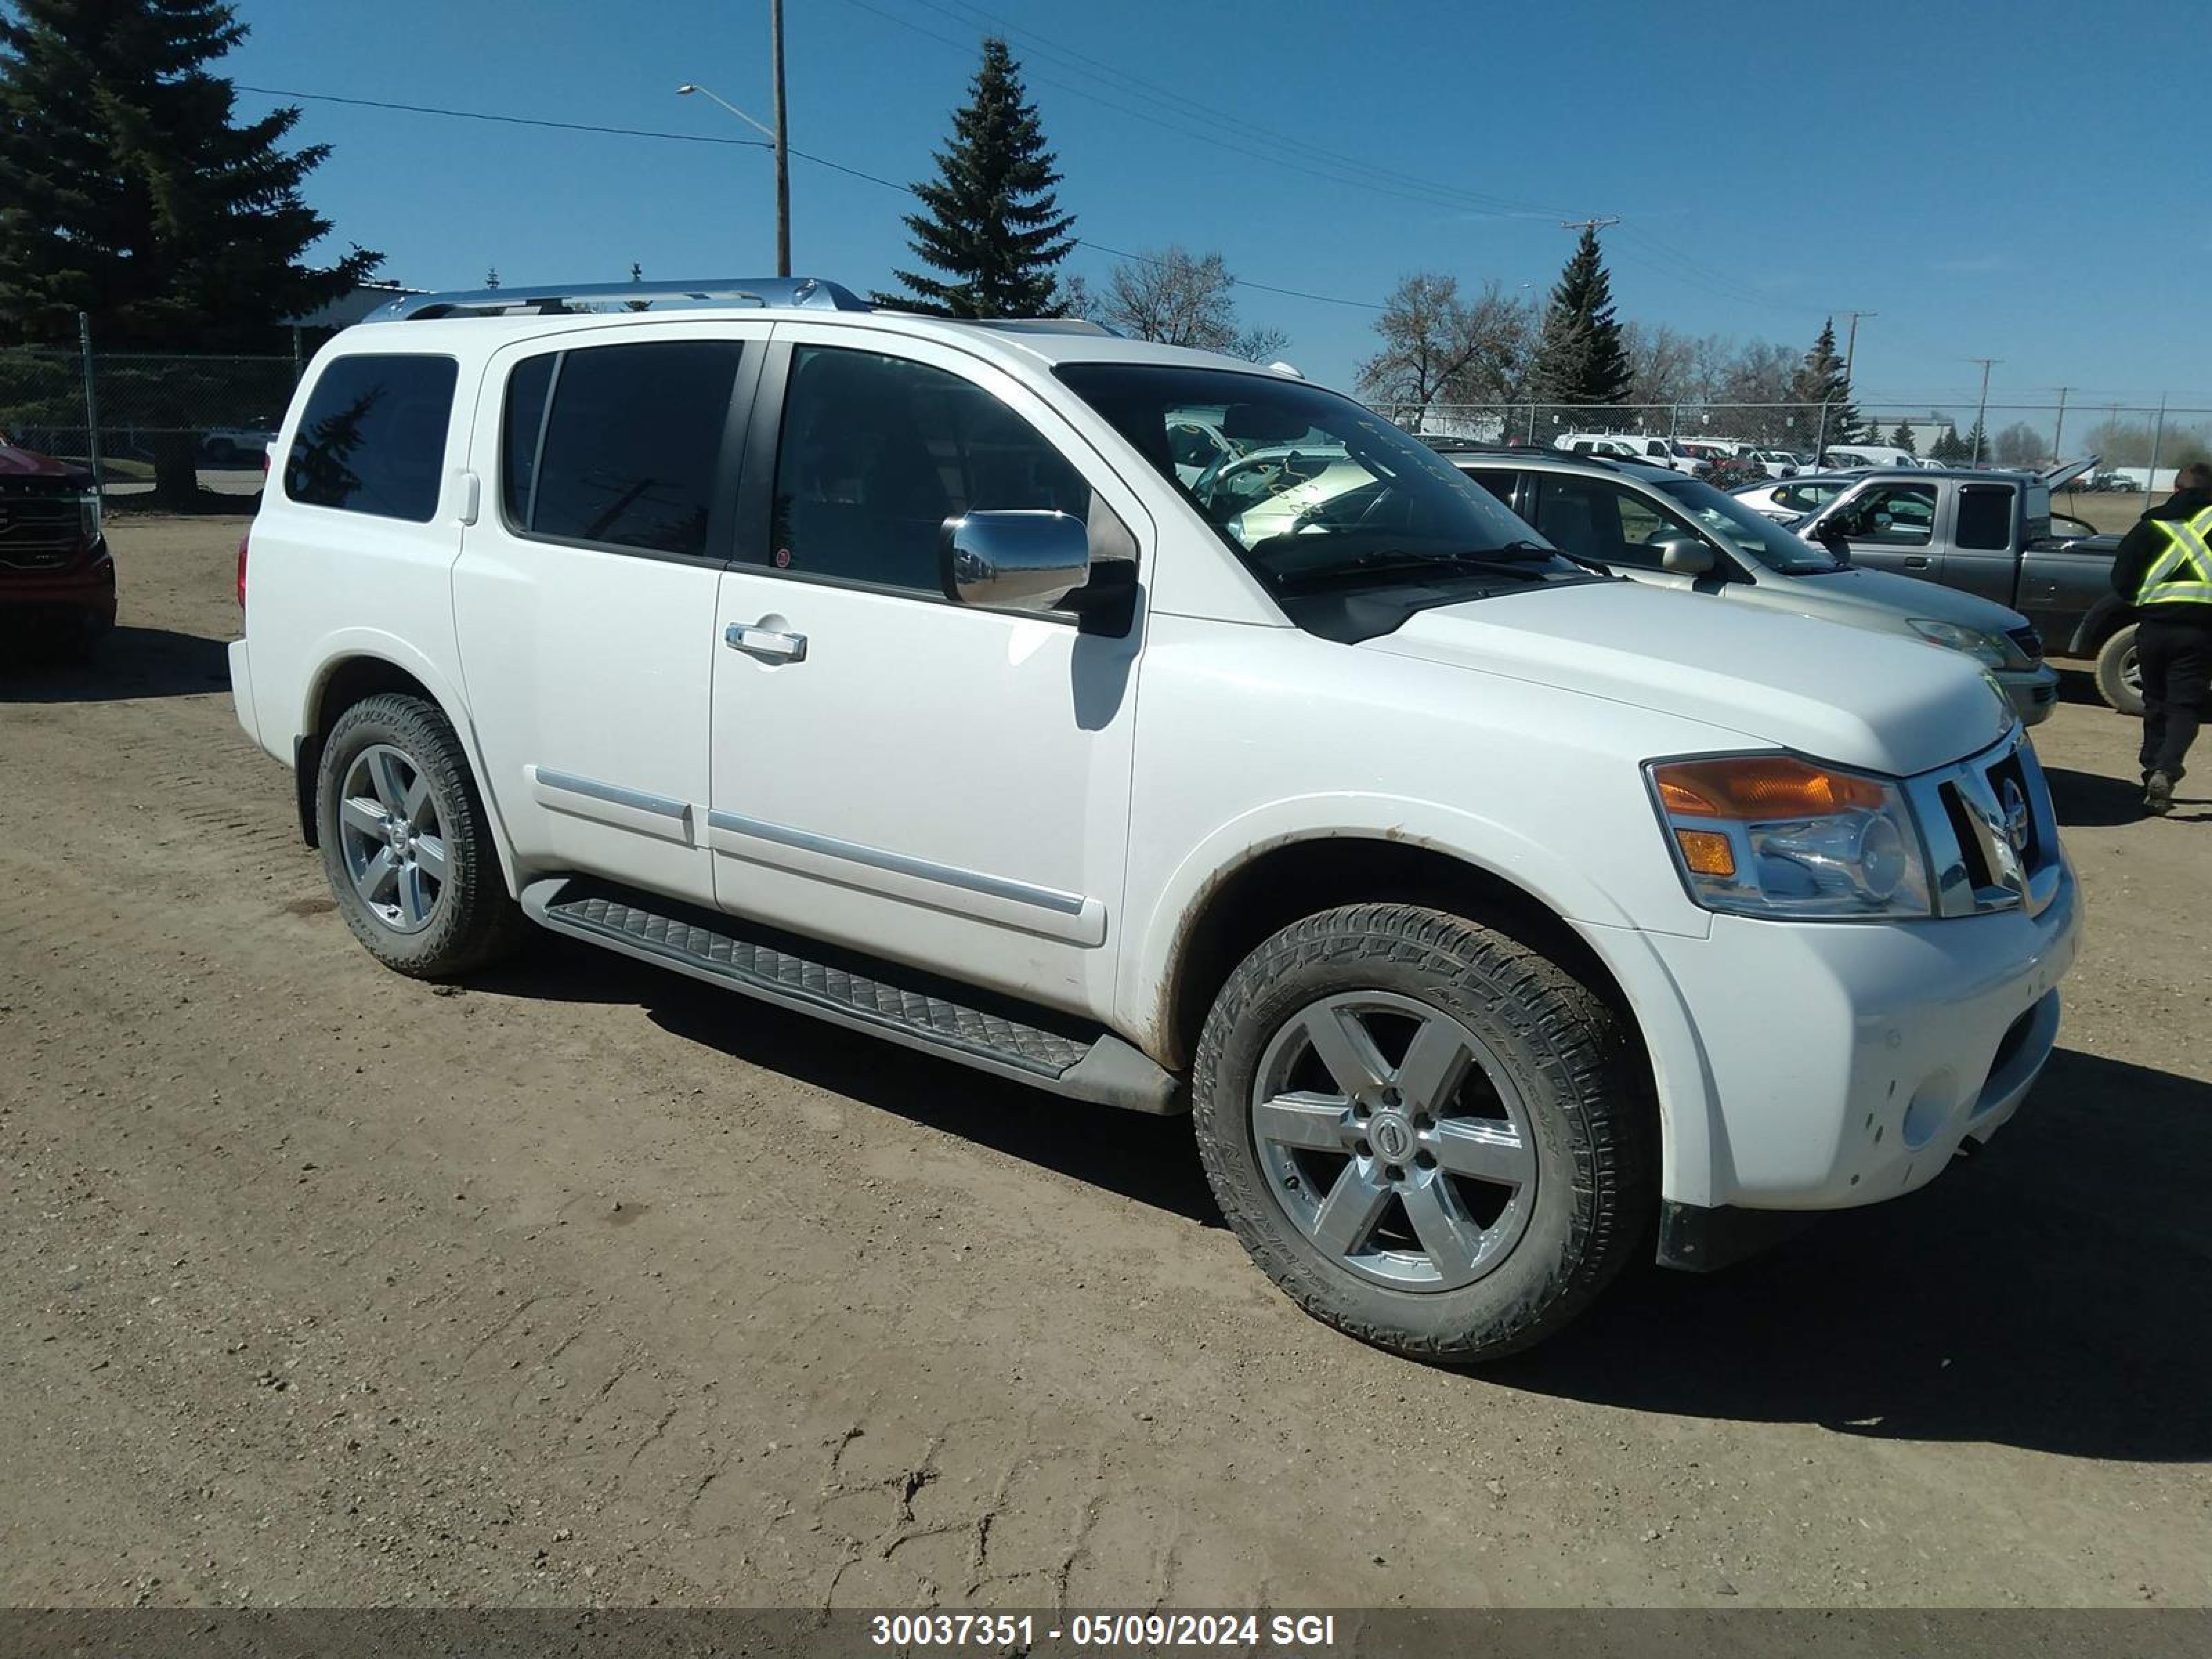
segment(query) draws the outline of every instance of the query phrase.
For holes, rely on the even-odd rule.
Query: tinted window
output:
[[[423,356],[360,356],[337,358],[325,369],[310,394],[284,468],[283,491],[294,501],[416,522],[428,522],[436,510],[457,373],[453,359]]]
[[[550,355],[528,359],[515,368],[509,378],[505,399],[502,447],[502,498],[507,520],[517,527],[526,526],[530,520],[531,492],[544,434],[544,418],[557,355]]]
[[[939,594],[939,537],[945,521],[971,510],[1054,510],[1089,520],[1091,488],[1054,446],[990,392],[950,373],[910,361],[842,349],[807,346],[793,352],[779,448],[770,544],[775,566],[800,573]]]
[[[690,556],[705,552],[717,464],[743,345],[731,341],[672,341],[579,349],[547,361],[550,401],[532,459],[532,365],[525,365],[510,381],[501,491],[514,527],[526,533],[571,541]]]
[[[1975,550],[2002,550],[2009,547],[2012,525],[2013,492],[2008,486],[1966,485],[1960,489],[1954,539],[1960,548]]]
[[[1462,469],[1506,507],[1511,509],[1520,475],[1513,471]]]

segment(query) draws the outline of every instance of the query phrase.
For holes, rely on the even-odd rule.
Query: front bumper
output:
[[[113,561],[103,539],[58,568],[27,570],[0,566],[0,622],[20,623],[52,617],[76,617],[112,625],[117,610],[117,581]]]
[[[1705,1180],[1674,1182],[1666,1195],[1710,1208],[1819,1210],[1865,1205],[1902,1194],[1933,1180],[1966,1139],[1985,1140],[2014,1115],[2052,1051],[2059,1022],[2058,984],[2079,947],[2079,895],[2071,869],[2060,865],[2058,888],[2046,908],[1899,924],[1782,923],[1717,915],[1709,937],[1649,936],[1684,1008],[1697,1011],[1695,1038],[1705,1095]],[[1676,1114],[1690,1102],[1669,1084]]]
[[[2031,670],[1996,672],[1996,678],[2009,698],[2023,725],[2033,726],[2046,720],[2056,708],[2061,678],[2057,670],[2045,662]]]

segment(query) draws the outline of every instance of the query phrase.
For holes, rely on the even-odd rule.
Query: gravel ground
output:
[[[119,520],[124,625],[97,670],[0,672],[0,1153],[6,1188],[0,1327],[0,1599],[8,1603],[1178,1603],[1820,1605],[2203,1604],[2212,1577],[2212,807],[2201,791],[2166,823],[2135,814],[2131,724],[2075,699],[2039,735],[2092,913],[2059,1054],[2032,1103],[1990,1152],[1910,1200],[1840,1218],[1769,1257],[1709,1279],[1640,1272],[1564,1339],[1481,1377],[1425,1369],[1357,1346],[1298,1315],[1248,1264],[1206,1198],[1184,1125],[1064,1104],[547,937],[520,965],[456,990],[385,973],[350,940],[291,821],[289,781],[234,725],[223,662],[236,521]]]

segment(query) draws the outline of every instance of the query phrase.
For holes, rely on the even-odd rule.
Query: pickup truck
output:
[[[240,725],[283,764],[343,922],[379,963],[417,979],[465,975],[544,930],[1034,1088],[1007,1108],[1059,1113],[1079,1146],[1103,1107],[1192,1115],[1194,1149],[1236,1236],[1291,1299],[1358,1339],[1431,1361],[1482,1359],[1528,1346],[1571,1320],[1636,1253],[1702,1271],[1752,1247],[1800,1214],[1885,1201],[1925,1185],[2019,1111],[2054,1046],[2080,906],[2035,750],[1990,675],[1959,651],[1612,578],[1566,558],[1449,462],[1369,410],[1284,369],[1119,337],[1080,321],[969,322],[889,313],[819,279],[722,278],[659,289],[628,284],[408,296],[335,337],[302,377],[238,571],[245,631],[228,653]],[[1243,455],[1187,481],[1176,442],[1201,427]],[[1005,1294],[1053,1306],[1043,1257],[1000,1263]],[[1921,1266],[1966,1295],[1986,1262]],[[748,1133],[780,1133],[775,1109],[738,1100]],[[772,1255],[782,1218],[744,1243]],[[917,1066],[916,1091],[959,1087]]]
[[[2100,696],[2121,713],[2141,714],[2131,613],[2110,589],[2110,571],[2118,537],[2065,532],[2088,527],[2052,519],[2051,489],[2094,465],[2094,459],[2041,474],[1958,469],[1874,469],[1856,476],[1855,483],[1791,528],[1858,565],[1899,573],[1990,599],[2021,612],[2038,630],[2049,654],[2092,659]]]

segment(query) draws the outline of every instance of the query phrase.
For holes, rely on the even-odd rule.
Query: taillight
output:
[[[248,555],[250,535],[250,529],[246,534],[242,535],[237,550],[236,579],[236,592],[237,601],[241,610],[246,606]]]

